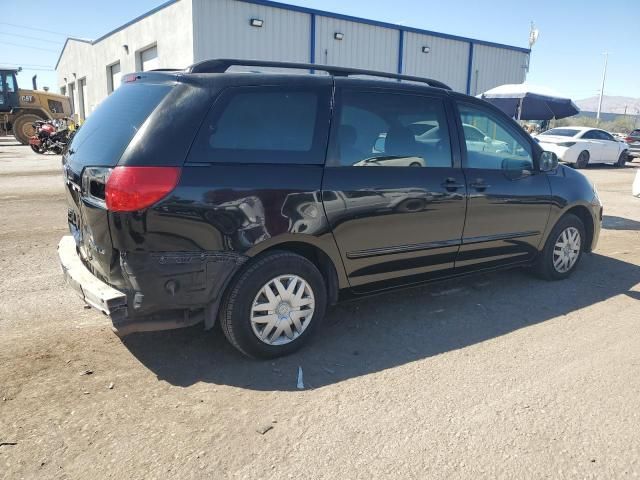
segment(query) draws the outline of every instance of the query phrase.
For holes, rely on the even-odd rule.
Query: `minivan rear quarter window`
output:
[[[324,146],[327,136],[329,108],[329,91],[308,88],[274,87],[237,87],[226,89],[215,102],[199,132],[189,157],[190,162],[241,163],[281,163],[322,164],[324,160]]]
[[[74,138],[69,151],[95,166],[111,166],[116,165],[129,143],[145,121],[169,92],[172,87],[168,85],[164,85],[144,83],[138,84],[133,83],[124,85],[105,99],[95,111],[87,119]]]

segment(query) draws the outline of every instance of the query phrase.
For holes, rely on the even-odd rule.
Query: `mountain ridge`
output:
[[[640,114],[640,98],[620,96],[613,96],[603,95],[602,112],[618,114],[624,114],[626,109],[626,113],[634,115]],[[597,112],[599,98],[597,95],[583,99],[577,100],[575,102],[582,111]]]

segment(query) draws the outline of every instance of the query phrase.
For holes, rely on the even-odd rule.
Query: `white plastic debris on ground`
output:
[[[636,174],[635,179],[633,183],[632,190],[632,194],[637,197],[640,197],[640,169],[639,169]]]
[[[302,368],[299,365],[298,369],[297,386],[298,389],[304,389],[303,374]]]

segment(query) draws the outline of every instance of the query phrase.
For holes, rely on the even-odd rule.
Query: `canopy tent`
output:
[[[576,115],[580,110],[570,98],[563,97],[550,89],[544,87],[525,84],[508,84],[493,88],[478,96],[491,103],[510,116],[518,119],[535,120],[545,120],[558,119]]]

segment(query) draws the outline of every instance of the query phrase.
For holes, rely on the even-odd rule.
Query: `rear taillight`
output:
[[[634,142],[634,138],[632,137],[627,137],[623,140],[628,143],[632,143]]]
[[[119,166],[114,168],[109,177],[106,184],[105,194],[106,206],[108,210],[125,212],[141,210],[151,206],[171,192],[177,184],[179,179],[181,170],[177,167],[139,167]]]

